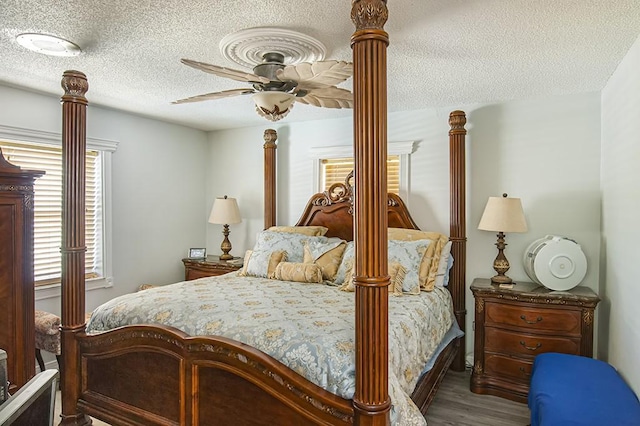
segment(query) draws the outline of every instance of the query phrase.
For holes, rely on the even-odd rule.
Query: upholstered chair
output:
[[[35,338],[36,358],[41,372],[44,371],[45,367],[41,352],[43,350],[55,354],[58,361],[58,365],[61,366],[60,357],[61,352],[60,333],[60,328],[61,320],[59,316],[45,311],[35,310]]]

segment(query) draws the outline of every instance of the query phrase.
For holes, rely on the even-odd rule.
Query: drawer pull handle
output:
[[[536,321],[529,321],[524,314],[519,317],[528,324],[535,324],[541,321],[542,321],[543,318],[540,316],[539,316],[534,320]]]
[[[535,351],[541,347],[542,345],[542,344],[538,342],[535,347],[527,346],[525,342],[523,341],[519,341],[520,345],[524,347],[526,349],[531,351]]]
[[[523,375],[527,377],[531,376],[531,373],[527,371],[526,371],[524,367],[520,367],[519,370]]]

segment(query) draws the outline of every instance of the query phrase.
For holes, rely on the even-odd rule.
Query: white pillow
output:
[[[443,287],[449,286],[448,285],[450,278],[450,271],[454,263],[454,259],[452,255],[450,255],[449,258],[448,266],[447,267],[447,271],[444,276],[443,285]]]
[[[450,269],[449,263],[453,263],[448,261],[451,256],[451,252],[452,242],[450,241],[445,244],[442,250],[439,261],[438,269],[435,282],[435,286],[441,287],[445,286],[445,276],[447,276]],[[448,284],[448,279],[446,281]]]

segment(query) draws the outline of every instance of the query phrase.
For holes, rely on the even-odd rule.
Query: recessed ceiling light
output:
[[[82,52],[81,48],[76,44],[58,37],[50,35],[34,33],[25,33],[17,35],[16,41],[24,47],[35,52],[53,56],[76,56]]]

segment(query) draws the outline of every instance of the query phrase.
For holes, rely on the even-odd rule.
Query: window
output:
[[[328,147],[315,147],[310,149],[310,155],[314,160],[314,192],[326,191],[333,183],[343,183],[349,172],[354,169],[353,146],[330,146]],[[410,156],[414,151],[414,141],[406,142],[389,142],[387,160],[387,179],[388,191],[400,195],[407,205],[410,185],[409,179],[410,175]]]
[[[11,163],[26,169],[43,170],[46,174],[34,182],[34,275],[37,288],[37,299],[58,296],[61,275],[62,211],[62,150],[59,135],[22,129],[0,126],[0,146],[6,159]],[[110,205],[110,157],[116,146],[115,142],[92,139],[87,138],[86,177],[85,243],[87,247],[85,258],[85,275],[87,282],[87,289],[111,286],[110,251]],[[51,289],[45,296],[40,295],[40,290]]]
[[[322,190],[325,191],[329,189],[332,184],[339,183],[344,183],[347,176],[354,168],[354,157],[345,157],[343,158],[321,159],[321,171],[320,171]],[[400,193],[400,155],[389,155],[387,159],[387,192],[398,194]]]

